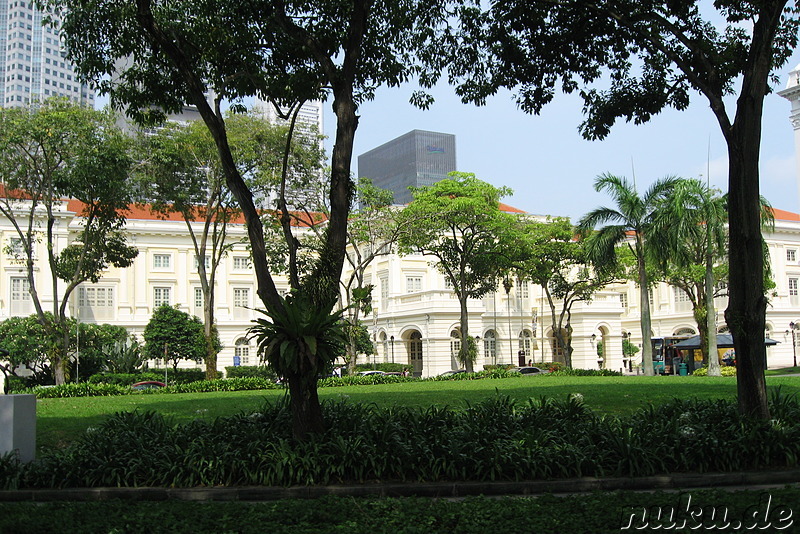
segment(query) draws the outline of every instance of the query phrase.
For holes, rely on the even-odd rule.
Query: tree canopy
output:
[[[514,249],[511,255],[511,266],[521,279],[527,279],[542,287],[549,305],[554,338],[563,352],[566,365],[572,367],[572,329],[571,322],[572,306],[577,302],[590,300],[597,291],[620,278],[620,270],[614,266],[602,265],[592,270],[587,242],[579,236],[575,227],[566,218],[553,218],[545,221],[521,217],[517,222]]]
[[[642,124],[666,107],[685,110],[692,95],[699,92],[707,101],[726,141],[729,162],[730,262],[731,279],[726,320],[732,332],[739,363],[737,378],[740,411],[763,418],[769,418],[763,369],[765,350],[763,341],[766,307],[763,279],[764,266],[760,227],[759,161],[763,100],[777,81],[776,70],[786,63],[798,41],[799,7],[786,0],[755,1],[722,0],[711,3],[697,1],[579,0],[558,1],[497,0],[484,10],[479,2],[466,4],[459,10],[460,28],[448,42],[449,74],[463,100],[480,103],[503,87],[514,90],[521,108],[528,112],[539,112],[553,97],[556,91],[581,92],[586,118],[580,128],[587,139],[605,138],[618,118]]]
[[[65,100],[47,100],[35,108],[4,108],[0,110],[0,182],[4,183],[0,195],[0,213],[10,221],[17,233],[16,261],[25,267],[30,295],[40,323],[53,339],[60,339],[49,353],[57,384],[64,383],[69,332],[66,327],[68,302],[71,294],[82,282],[96,282],[108,266],[125,267],[131,265],[139,250],[127,245],[122,229],[125,219],[124,214],[131,200],[129,185],[131,161],[128,141],[114,125],[111,114],[74,106]],[[66,199],[74,199],[81,226],[66,246],[57,246],[58,234],[56,225]],[[49,293],[53,295],[51,310],[45,310],[41,301],[34,274],[39,262],[46,262],[51,274]],[[36,247],[40,241],[44,243],[47,255],[43,258],[37,256]]]
[[[479,298],[495,289],[499,278],[508,264],[509,230],[514,225],[514,216],[500,210],[499,199],[512,191],[506,187],[498,188],[480,180],[470,173],[452,172],[448,178],[426,187],[413,189],[414,200],[401,212],[401,224],[403,228],[398,241],[401,253],[419,253],[436,257],[436,267],[445,277],[460,303],[460,330],[461,342],[458,357],[471,372],[474,355],[469,353],[470,341],[468,327],[467,300]]]
[[[351,163],[359,102],[372,97],[376,86],[395,86],[409,79],[418,69],[423,45],[447,19],[444,1],[328,0],[317,2],[277,2],[262,0],[248,3],[179,1],[160,4],[151,0],[101,1],[89,4],[76,0],[51,0],[47,3],[62,11],[62,24],[68,55],[83,76],[99,84],[101,91],[109,93],[112,105],[140,120],[163,118],[164,112],[179,112],[187,102],[196,107],[214,139],[228,186],[239,204],[247,224],[259,296],[271,317],[288,317],[284,306],[310,303],[329,312],[337,301],[345,251],[347,222],[353,193]],[[330,168],[328,196],[330,211],[322,252],[316,257],[307,276],[293,284],[293,290],[304,296],[288,301],[282,298],[269,271],[263,229],[252,191],[237,168],[228,137],[221,102],[252,96],[288,107],[309,100],[330,98],[337,123]],[[316,376],[321,369],[304,368],[303,375],[288,374],[297,437],[325,429],[316,392]],[[289,214],[283,197],[278,204],[286,237],[291,233]]]
[[[202,362],[206,353],[206,343],[202,321],[197,317],[165,304],[156,309],[146,327],[143,335],[145,342],[144,351],[148,358],[164,360],[166,365],[169,361],[175,369],[181,360]],[[223,348],[215,328],[213,334],[214,349],[218,352]]]

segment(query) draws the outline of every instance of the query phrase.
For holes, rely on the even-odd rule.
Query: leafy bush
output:
[[[122,386],[129,386],[137,382],[144,381],[163,381],[165,375],[151,372],[145,372],[141,373],[109,373],[93,375],[89,377],[88,382],[94,384],[114,384]]]
[[[564,367],[559,370],[551,372],[550,375],[557,376],[622,376],[621,372],[608,369],[585,369]]]
[[[386,384],[408,382],[420,380],[418,378],[407,376],[373,374],[364,376],[357,375],[353,376],[333,377],[328,377],[318,380],[318,387],[335,387],[359,385],[365,385]]]
[[[544,362],[540,363],[536,363],[535,366],[548,370],[552,372],[560,371],[566,369],[568,369],[566,365],[560,362]]]
[[[543,398],[517,404],[504,395],[457,410],[434,406],[426,408],[397,407],[383,408],[341,400],[322,403],[328,431],[297,443],[291,436],[291,415],[287,399],[265,404],[259,412],[175,425],[156,412],[117,413],[67,447],[48,453],[29,464],[17,465],[7,459],[0,463],[0,487],[193,486],[232,485],[305,485],[393,481],[454,481],[525,480],[589,476],[632,477],[677,472],[723,472],[796,467],[800,453],[800,406],[796,397],[775,395],[769,401],[776,417],[770,422],[741,417],[734,401],[675,400],[658,406],[651,406],[626,417],[600,416],[588,409],[577,394],[558,400]]]
[[[6,380],[6,391],[9,393],[17,393],[40,385],[35,376],[27,377],[9,376]]]
[[[231,366],[225,367],[226,377],[231,378],[258,377],[267,379],[274,382],[277,378],[276,373],[270,368],[266,366],[261,365],[257,366]]]
[[[499,369],[502,370],[507,370],[513,367],[514,367],[514,365],[508,364],[488,364],[483,366],[485,371],[491,371]]]
[[[49,387],[37,387],[25,390],[19,391],[19,393],[28,394],[34,394],[38,398],[57,398],[124,395],[132,392],[129,386],[123,386],[112,384],[95,384],[85,382],[81,383],[69,383],[61,385]]]
[[[205,370],[199,369],[187,368],[189,369],[179,368],[175,371],[171,367],[167,371],[167,379],[170,384],[181,384],[204,380],[205,380]],[[164,369],[160,369],[156,368],[149,371],[159,376],[158,380],[163,381],[165,376]]]
[[[736,367],[730,366],[722,366],[720,369],[722,377],[731,376],[736,376]],[[694,370],[692,374],[694,376],[708,376],[708,370],[707,366],[705,366]]]
[[[408,364],[404,364],[387,362],[388,363],[379,363],[373,364],[369,363],[363,364],[357,364],[355,367],[355,372],[357,373],[362,371],[379,370],[385,372],[401,372],[405,369],[410,369],[410,366]]]
[[[0,490],[6,490],[17,489],[19,482],[19,478],[21,474],[21,466],[18,453],[15,451],[0,454]]]
[[[197,381],[188,383],[176,384],[160,390],[154,390],[168,393],[192,393],[222,391],[237,391],[267,389],[277,389],[278,387],[273,380],[261,377],[241,377],[237,378],[233,378]]]

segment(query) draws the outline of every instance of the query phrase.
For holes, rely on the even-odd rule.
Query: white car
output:
[[[358,373],[358,376],[381,375],[385,375],[386,373],[382,371],[376,370],[368,370],[366,371],[362,371]]]

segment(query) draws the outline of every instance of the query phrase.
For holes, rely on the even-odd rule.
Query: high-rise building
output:
[[[321,135],[323,132],[323,109],[321,101],[310,101],[304,103],[300,108],[297,118],[297,127],[307,131],[313,131]],[[272,124],[278,124],[287,123],[289,122],[280,115],[286,116],[289,111],[286,107],[281,107],[280,114],[272,103],[260,99],[256,99],[253,108]]]
[[[53,25],[43,26],[44,13],[36,7],[34,0],[0,0],[0,71],[4,77],[0,87],[0,105],[7,107],[26,107],[36,102],[53,97],[66,97],[74,102],[93,107],[95,95],[92,89],[78,79],[74,68],[65,58],[66,54],[58,27],[58,16],[52,16]]]
[[[395,203],[404,204],[413,200],[409,187],[428,186],[447,177],[448,173],[456,171],[456,148],[455,135],[421,130],[414,130],[358,156],[358,176],[371,179],[376,187],[393,191]]]

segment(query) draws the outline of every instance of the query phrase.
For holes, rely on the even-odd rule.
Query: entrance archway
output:
[[[406,344],[407,346],[408,359],[411,370],[414,376],[418,377],[422,375],[423,367],[423,349],[422,336],[420,332],[414,329],[408,336]]]

